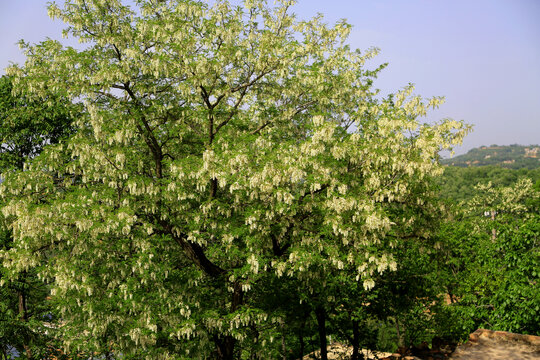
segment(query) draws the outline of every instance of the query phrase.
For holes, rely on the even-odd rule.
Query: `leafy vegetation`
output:
[[[454,210],[452,219],[444,224],[440,233],[440,239],[444,245],[441,252],[446,280],[446,291],[452,300],[452,309],[458,315],[457,332],[468,333],[479,327],[530,334],[540,334],[540,293],[538,289],[540,257],[540,194],[529,179],[522,179],[508,187],[494,188],[488,185],[478,187],[475,196]]]
[[[443,246],[439,254],[441,258],[441,280],[446,286],[445,293],[449,294],[452,304],[448,309],[450,318],[457,319],[449,329],[457,337],[462,337],[480,327],[492,329],[539,335],[540,314],[540,293],[537,289],[540,263],[540,230],[539,226],[540,167],[529,162],[530,168],[511,169],[498,166],[474,166],[468,167],[446,166],[444,175],[439,180],[441,198],[447,202],[451,209],[448,219],[442,223],[439,237]],[[514,155],[525,149],[535,148],[514,145],[507,147],[490,147],[495,151]],[[469,153],[473,155],[481,153],[482,148]],[[515,166],[522,163],[516,157]]]
[[[343,21],[330,28],[319,18],[301,22],[289,13],[289,0],[269,8],[264,1],[246,1],[241,8],[220,0],[212,6],[200,1],[136,1],[133,8],[118,1],[66,1],[62,9],[50,4],[49,13],[68,23],[67,33],[88,45],[83,51],[65,47],[51,39],[33,46],[23,44],[29,57],[25,65],[9,68],[9,90],[0,93],[4,99],[47,99],[30,106],[41,118],[26,115],[26,106],[7,106],[12,130],[4,132],[3,144],[34,143],[18,158],[6,154],[0,188],[2,219],[1,277],[2,346],[15,346],[27,359],[43,359],[51,345],[71,358],[140,359],[297,359],[318,348],[324,360],[328,343],[336,341],[352,345],[354,360],[362,347],[384,350],[438,340],[456,342],[477,326],[538,334],[539,196],[536,169],[445,168],[438,162],[440,150],[459,144],[470,127],[448,119],[431,126],[420,121],[429,108],[440,105],[442,98],[423,99],[409,86],[381,100],[372,83],[384,66],[368,70],[365,64],[378,51],[353,51],[345,44],[350,26]],[[17,292],[31,288],[33,323],[16,310]],[[49,114],[69,114],[59,120]]]
[[[533,169],[528,169],[524,168],[518,169],[510,169],[497,166],[462,167],[450,166],[446,166],[444,173],[438,180],[441,197],[456,202],[472,199],[477,192],[476,187],[478,184],[487,185],[489,182],[495,188],[504,187],[508,187],[516,183],[519,179],[526,178],[530,179],[535,184],[540,187],[540,166]]]

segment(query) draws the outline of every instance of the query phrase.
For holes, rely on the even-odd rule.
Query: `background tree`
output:
[[[540,331],[539,324],[540,293],[537,286],[539,280],[540,254],[539,200],[540,194],[529,179],[521,179],[510,186],[495,188],[490,185],[479,185],[475,196],[470,200],[461,204],[453,215],[453,219],[444,225],[440,234],[441,241],[444,245],[442,254],[448,277],[444,282],[453,302],[451,308],[457,321],[453,331],[462,337],[480,327],[497,330],[539,335]]]
[[[246,1],[241,8],[219,0],[212,7],[200,1],[136,1],[136,10],[118,1],[67,0],[62,10],[53,4],[48,11],[68,24],[67,32],[89,46],[83,50],[64,48],[52,39],[27,49],[29,59],[24,66],[9,69],[17,85],[41,95],[49,87],[66,93],[72,100],[84,103],[85,113],[75,123],[77,131],[66,144],[50,147],[22,173],[8,175],[0,190],[15,241],[13,250],[0,253],[10,271],[24,271],[46,260],[38,274],[50,281],[64,325],[61,329],[67,347],[105,353],[118,352],[129,358],[262,358],[282,350],[283,314],[271,312],[258,302],[262,293],[272,291],[278,279],[295,279],[304,294],[318,293],[326,280],[340,274],[370,290],[379,274],[397,267],[392,250],[403,236],[415,235],[434,205],[427,194],[432,177],[441,173],[437,152],[458,144],[469,128],[449,119],[433,125],[419,123],[419,118],[443,99],[422,100],[409,86],[388,99],[376,102],[372,82],[382,67],[369,71],[363,66],[377,51],[352,51],[345,43],[351,26],[342,21],[329,28],[320,17],[300,22],[287,11],[293,1],[280,1],[275,8],[268,8],[263,1]]]
[[[440,195],[442,199],[446,199],[456,203],[471,200],[477,193],[476,187],[479,183],[485,185],[491,183],[494,188],[508,187],[514,184],[521,178],[529,178],[534,183],[540,183],[540,167],[529,169],[524,168],[518,169],[509,169],[496,166],[463,167],[451,166],[446,166],[444,174],[438,180],[440,187]]]

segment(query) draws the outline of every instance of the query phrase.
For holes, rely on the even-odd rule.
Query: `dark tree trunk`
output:
[[[401,332],[398,319],[396,317],[395,321],[396,331],[397,332],[398,344],[399,347],[403,346],[402,335],[401,337]]]
[[[286,348],[285,333],[285,328],[284,323],[281,323],[282,338],[281,339],[282,355],[282,359],[285,360],[287,359],[286,352],[287,352]]]
[[[18,295],[18,302],[19,316],[22,322],[28,322],[28,318],[27,299],[25,292],[22,289],[17,291]],[[27,356],[30,360],[32,357],[32,353],[29,346],[29,341],[28,336],[25,329],[24,340],[25,342],[23,346],[25,350]],[[23,280],[21,281],[24,281],[24,277]]]
[[[304,330],[305,328],[306,320],[305,317],[301,324],[299,334],[300,352],[300,358],[303,358],[305,349],[304,336]]]
[[[251,353],[249,359],[252,360],[256,360],[258,357],[257,350],[259,339],[259,333],[255,325],[251,325],[253,333],[254,342],[254,346],[251,349]]]
[[[316,319],[317,317],[319,335],[320,345],[320,356],[321,360],[328,360],[327,350],[326,327],[326,313],[325,309],[321,306],[320,306],[315,309]]]
[[[234,349],[236,341],[232,336],[226,336],[222,338],[216,337],[214,340],[216,344],[217,348],[217,353],[218,359],[223,360],[234,360]]]
[[[352,343],[353,351],[352,355],[351,360],[364,360],[364,355],[360,353],[360,340],[359,325],[359,321],[357,320],[352,320],[352,324],[353,336]]]
[[[234,352],[236,341],[232,336],[227,335],[222,337],[216,336],[214,337],[214,341],[216,345],[217,355],[218,359],[223,360],[234,360]],[[235,282],[233,286],[234,289],[232,297],[230,312],[231,313],[235,312],[243,303],[243,293],[240,282]]]
[[[307,322],[311,315],[311,308],[307,306],[304,306],[304,314],[300,327],[299,337],[300,349],[300,357],[301,359],[304,355],[306,350],[306,345],[304,340],[304,336],[306,325]]]

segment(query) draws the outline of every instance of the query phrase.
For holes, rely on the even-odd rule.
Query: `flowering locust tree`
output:
[[[57,91],[84,105],[86,112],[76,121],[77,133],[64,143],[50,147],[21,173],[7,176],[1,188],[3,211],[14,233],[14,248],[1,254],[4,263],[14,274],[35,266],[49,282],[62,319],[61,329],[67,348],[155,359],[200,358],[275,357],[280,346],[272,346],[281,319],[253,301],[278,278],[297,278],[308,294],[325,276],[342,273],[370,290],[377,272],[396,269],[391,247],[405,237],[428,235],[415,225],[423,221],[419,207],[429,212],[430,179],[441,172],[437,152],[459,143],[469,128],[450,119],[431,126],[417,121],[431,107],[437,107],[443,99],[422,100],[409,87],[381,101],[371,84],[381,68],[366,70],[363,64],[378,51],[353,51],[345,44],[351,26],[342,21],[329,28],[320,18],[298,22],[289,9],[293,1],[281,1],[269,8],[265,1],[247,0],[239,7],[220,0],[211,5],[196,0],[137,0],[129,6],[118,0],[67,0],[63,8],[51,4],[49,14],[69,24],[65,32],[85,44],[84,50],[65,48],[51,39],[34,46],[26,46],[28,58],[24,66],[8,69],[18,87],[34,92]]]

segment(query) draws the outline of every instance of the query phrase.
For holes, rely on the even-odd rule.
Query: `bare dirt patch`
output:
[[[459,345],[449,359],[456,360],[510,360],[514,359],[518,360],[536,360],[540,359],[540,336],[525,335],[499,331],[494,331],[483,329],[478,329],[469,336],[469,340],[466,344]]]

